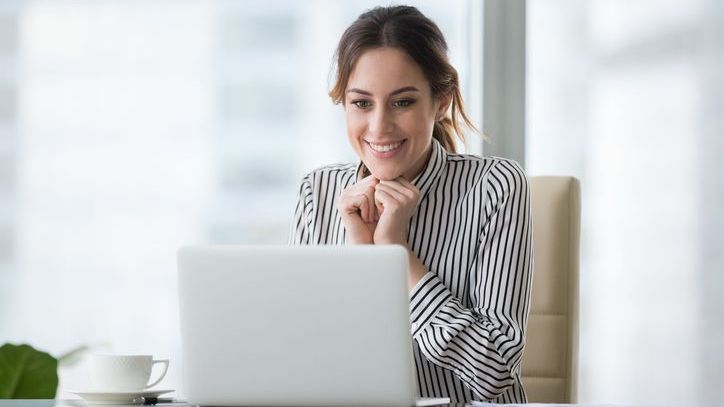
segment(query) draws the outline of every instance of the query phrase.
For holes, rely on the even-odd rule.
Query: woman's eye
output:
[[[371,104],[369,101],[363,100],[356,100],[351,102],[351,104],[352,104],[359,108],[364,109],[369,108]]]
[[[396,101],[392,104],[397,107],[407,107],[413,104],[414,104],[415,101],[411,99],[403,99],[401,100]]]

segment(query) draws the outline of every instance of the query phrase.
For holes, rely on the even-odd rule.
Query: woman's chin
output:
[[[384,181],[389,181],[394,180],[398,178],[402,175],[402,171],[398,170],[389,169],[381,168],[369,168],[370,172],[374,178]]]

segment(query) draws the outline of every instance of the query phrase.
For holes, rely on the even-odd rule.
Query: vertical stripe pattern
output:
[[[528,314],[532,272],[532,238],[528,182],[522,169],[516,162],[501,158],[449,153],[433,138],[433,151],[426,166],[413,182],[421,190],[421,198],[409,224],[408,245],[429,270],[410,293],[410,314],[419,397],[450,397],[452,402],[485,401],[500,403],[526,403],[526,397],[521,381],[521,363]],[[346,244],[345,231],[336,204],[339,193],[356,182],[359,164],[340,164],[322,167],[306,175],[302,181],[289,239],[291,245],[311,245]]]

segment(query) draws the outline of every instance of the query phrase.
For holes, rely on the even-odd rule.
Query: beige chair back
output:
[[[580,184],[576,178],[555,176],[529,177],[530,187],[533,229],[534,265],[531,304],[522,364],[523,383],[529,402],[546,403],[575,403],[577,399],[579,248],[580,232]]]

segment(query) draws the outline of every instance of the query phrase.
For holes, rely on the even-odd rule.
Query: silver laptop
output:
[[[394,406],[433,405],[447,403],[449,399],[417,399],[410,330],[407,279],[407,252],[399,246],[196,246],[180,248],[178,252],[178,276],[184,391],[189,403],[207,406],[351,406],[377,405]]]

